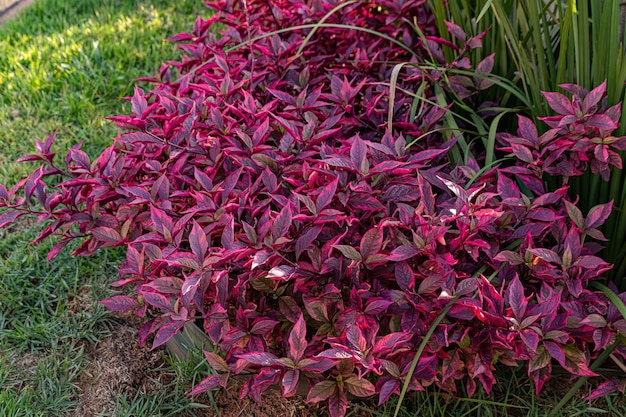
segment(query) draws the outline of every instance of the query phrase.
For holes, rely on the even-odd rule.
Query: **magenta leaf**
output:
[[[335,381],[325,380],[327,381],[322,381],[316,384],[310,388],[307,396],[306,403],[315,403],[320,402],[326,400],[334,394],[337,390],[337,385]]]
[[[344,417],[346,414],[348,403],[348,399],[347,395],[344,391],[340,390],[336,390],[330,397],[328,401],[330,417]]]
[[[602,225],[607,219],[611,215],[613,204],[613,200],[608,203],[599,205],[593,207],[589,212],[584,222],[584,229],[593,229],[598,227]]]
[[[316,203],[316,208],[317,212],[319,212],[329,205],[335,196],[338,184],[338,178],[335,179],[322,188],[320,193],[317,198]]]
[[[214,374],[209,376],[204,379],[193,388],[193,390],[188,393],[187,396],[191,396],[199,394],[215,388],[221,385],[222,376],[218,374]]]
[[[122,237],[118,231],[114,229],[106,227],[97,227],[92,230],[92,235],[101,242],[113,244],[117,243],[123,240]]]
[[[152,350],[164,344],[180,331],[185,324],[185,321],[179,320],[174,320],[169,322],[160,328],[157,332],[152,346]]]
[[[278,359],[275,355],[265,352],[253,352],[249,353],[243,354],[238,355],[239,358],[244,360],[252,364],[262,366],[275,366],[279,364]]]
[[[194,221],[193,223],[192,230],[189,236],[189,241],[192,251],[201,263],[208,249],[208,243],[206,235],[198,223]]]
[[[606,381],[597,386],[588,396],[584,398],[584,401],[590,401],[598,398],[605,397],[605,396],[619,391],[623,394],[625,390],[626,384],[626,379],[618,380],[614,379],[612,380]]]
[[[571,102],[567,97],[559,93],[551,92],[542,92],[549,106],[557,113],[565,116],[575,114],[575,112]]]
[[[389,260],[394,261],[403,261],[411,258],[419,254],[419,251],[414,247],[410,245],[401,245],[393,250],[388,258]]]
[[[114,311],[124,312],[128,312],[134,310],[140,306],[136,300],[129,297],[121,295],[117,295],[109,298],[100,302],[102,304],[107,308]]]
[[[288,397],[294,395],[296,392],[299,380],[299,376],[300,372],[299,370],[288,370],[283,376],[282,380],[283,392],[284,397]]]
[[[295,362],[299,362],[304,355],[305,350],[307,346],[306,335],[306,325],[303,316],[300,316],[294,325],[290,333],[288,341],[289,349],[289,355]]]
[[[288,203],[282,209],[272,224],[272,236],[274,240],[275,240],[286,235],[291,225],[292,221],[292,214]]]

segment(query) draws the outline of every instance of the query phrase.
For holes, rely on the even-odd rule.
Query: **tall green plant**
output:
[[[541,91],[559,91],[559,84],[572,83],[590,89],[606,80],[609,106],[624,100],[626,75],[624,39],[620,39],[620,0],[429,0],[441,35],[453,43],[457,40],[448,32],[446,21],[453,22],[471,35],[490,29],[483,41],[483,47],[472,51],[472,63],[475,64],[490,54],[495,53],[494,73],[512,80],[528,99],[527,113],[534,118],[549,114],[550,110]],[[597,175],[589,173],[571,182],[571,195],[580,197],[580,208],[587,210],[600,203],[615,200],[615,209],[604,230],[608,240],[604,256],[616,265],[610,277],[622,290],[626,288],[626,171],[614,169],[609,182],[605,182]],[[503,106],[511,107],[527,105],[509,90],[499,91],[492,89],[490,94],[497,94]],[[621,128],[616,132],[619,136],[626,134],[626,105],[622,105]],[[454,52],[449,48],[443,52],[449,57]],[[502,130],[514,128],[500,124]]]

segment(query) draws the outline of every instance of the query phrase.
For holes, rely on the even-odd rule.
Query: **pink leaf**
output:
[[[265,352],[253,352],[249,353],[237,355],[237,357],[246,361],[252,364],[266,367],[269,366],[275,366],[279,364],[278,359],[275,355]]]
[[[595,399],[600,398],[618,391],[623,394],[625,389],[626,380],[610,380],[602,383],[586,397],[585,396],[584,401],[590,401]]]

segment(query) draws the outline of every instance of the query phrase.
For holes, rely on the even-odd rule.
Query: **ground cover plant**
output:
[[[526,113],[536,121],[550,111],[541,91],[566,92],[560,84],[576,84],[588,90],[607,82],[607,103],[609,107],[621,103],[620,125],[616,130],[616,136],[624,135],[626,118],[623,101],[626,76],[624,31],[620,24],[622,9],[618,0],[597,1],[581,0],[576,1],[536,0],[526,2],[481,0],[477,2],[430,0],[429,4],[433,7],[436,23],[444,38],[452,43],[459,42],[445,24],[447,20],[471,34],[480,33],[490,28],[484,39],[483,47],[475,50],[469,58],[474,64],[495,52],[494,73],[514,82],[502,88],[487,90],[483,99],[502,97],[501,104],[509,107],[524,106]],[[624,171],[615,167],[610,181],[603,181],[599,175],[588,172],[571,180],[570,196],[579,198],[577,205],[585,212],[598,203],[614,202],[614,210],[602,229],[611,243],[604,248],[601,255],[616,266],[606,275],[622,290],[626,290],[626,284],[623,279],[626,274],[625,252],[626,218],[622,216],[626,202]],[[500,130],[511,131],[513,119],[505,118],[499,122]],[[444,46],[443,52],[447,57],[452,56],[454,50]],[[540,134],[546,130],[539,124]]]
[[[36,152],[21,158],[41,165],[11,188],[0,187],[0,202],[8,208],[0,217],[0,226],[8,226],[30,214],[47,224],[36,242],[55,234],[50,260],[77,239],[73,254],[90,255],[109,247],[121,247],[126,252],[115,287],[131,287],[135,295],[115,295],[102,303],[111,309],[146,317],[139,340],[161,347],[187,324],[198,322],[223,356],[206,350],[206,360],[217,373],[197,384],[192,395],[227,383],[229,376],[246,377],[241,392],[257,400],[271,386],[278,385],[287,398],[304,389],[309,403],[327,402],[332,417],[346,414],[349,397],[372,397],[384,405],[392,396],[435,386],[442,391],[471,396],[481,389],[490,394],[496,383],[495,366],[524,366],[539,393],[557,365],[575,376],[592,376],[591,362],[608,351],[623,357],[622,336],[626,319],[604,292],[590,290],[589,281],[601,278],[611,265],[597,255],[604,238],[599,228],[611,213],[611,203],[599,204],[583,214],[568,194],[567,180],[548,191],[543,175],[557,173],[569,180],[589,169],[602,173],[620,162],[625,139],[610,135],[618,126],[619,110],[603,106],[607,90],[603,84],[591,91],[569,86],[573,98],[546,91],[546,102],[558,115],[542,119],[549,129],[540,136],[534,121],[520,116],[518,131],[481,134],[476,116],[489,120],[504,113],[495,103],[472,103],[475,94],[503,80],[490,76],[494,57],[488,56],[475,65],[473,79],[452,76],[458,68],[470,70],[468,55],[481,46],[482,33],[471,37],[450,23],[459,46],[441,38],[425,2],[319,2],[221,2],[212,6],[217,12],[210,20],[197,19],[192,32],[173,36],[184,52],[182,60],[163,66],[150,92],[136,87],[131,98],[132,115],[111,117],[125,132],[93,160],[75,144],[60,162],[54,147],[55,133],[36,143]],[[487,164],[490,143],[498,138],[498,155],[509,155],[501,165]],[[462,96],[470,108],[447,106],[445,97]],[[476,125],[475,141],[455,133],[470,127]],[[445,60],[442,45],[455,50],[451,60]],[[224,29],[219,37],[213,32],[216,25]]]

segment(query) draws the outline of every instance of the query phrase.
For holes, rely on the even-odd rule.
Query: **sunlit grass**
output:
[[[197,15],[207,11],[202,2],[193,0],[41,0],[0,28],[0,183],[13,184],[33,166],[13,162],[19,157],[34,150],[34,138],[43,139],[53,131],[58,130],[57,150],[62,158],[67,147],[84,140],[84,148],[94,158],[118,132],[114,124],[105,120],[105,116],[128,113],[130,108],[120,99],[131,94],[137,78],[154,75],[163,62],[178,57],[176,46],[164,40],[173,34],[190,29]],[[124,255],[119,251],[105,251],[92,258],[74,258],[66,251],[52,262],[47,262],[47,254],[54,242],[47,241],[39,246],[29,245],[42,226],[21,221],[20,226],[0,231],[0,415],[4,417],[72,415],[78,404],[77,382],[88,361],[84,354],[85,343],[95,342],[108,335],[107,325],[108,315],[98,301],[109,295],[108,285],[117,275],[116,267]],[[183,410],[191,404],[184,394],[187,378],[180,377],[156,395],[165,399],[154,406],[170,410]]]

